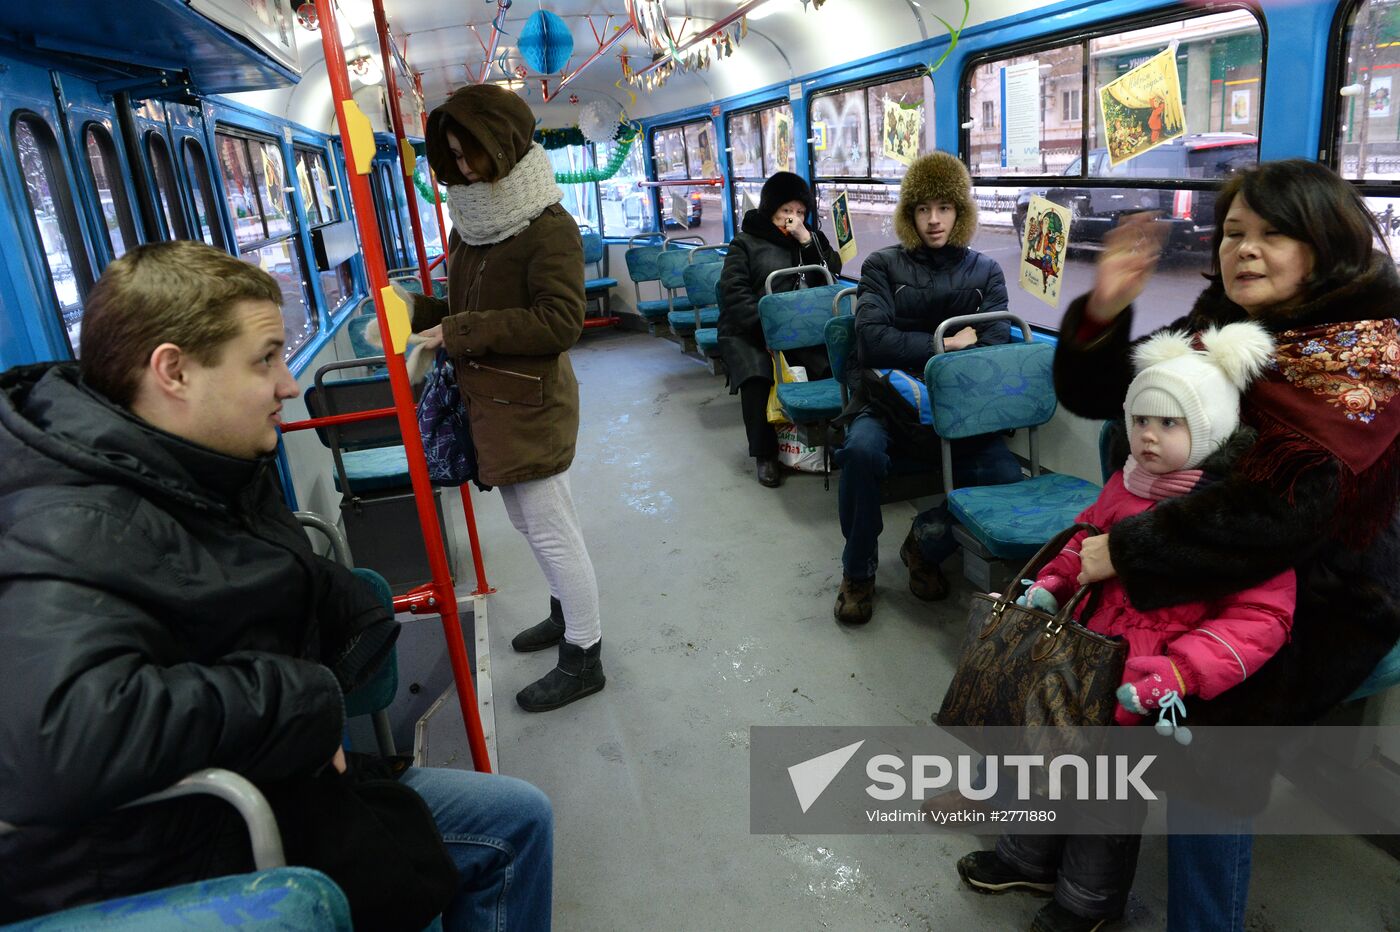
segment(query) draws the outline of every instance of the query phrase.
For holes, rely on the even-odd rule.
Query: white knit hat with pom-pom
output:
[[[1184,418],[1192,436],[1190,454],[1182,469],[1194,469],[1235,431],[1239,423],[1239,396],[1270,361],[1275,346],[1269,333],[1255,322],[1239,322],[1211,328],[1199,334],[1203,350],[1194,350],[1190,336],[1178,331],[1163,332],[1142,343],[1134,352],[1134,364],[1139,373],[1129,387],[1124,407],[1130,431],[1134,416]]]

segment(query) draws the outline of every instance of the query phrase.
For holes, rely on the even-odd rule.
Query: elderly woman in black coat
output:
[[[817,227],[817,212],[811,189],[801,177],[789,172],[777,172],[764,183],[758,208],[745,213],[740,232],[731,242],[719,285],[719,347],[725,365],[731,394],[739,393],[750,455],[757,459],[757,480],[767,487],[777,487],[781,481],[777,458],[778,448],[775,430],[766,417],[766,403],[773,380],[773,364],[761,329],[758,307],[768,275],[777,270],[803,265],[825,265],[835,277],[841,267],[840,257]],[[806,367],[810,379],[824,378],[830,373],[825,347],[813,347],[784,353],[788,364]],[[809,277],[801,273],[774,279],[774,291],[788,291],[807,286]]]

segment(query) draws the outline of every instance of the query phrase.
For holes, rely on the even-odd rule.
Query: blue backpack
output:
[[[901,369],[885,368],[861,369],[860,380],[865,400],[887,425],[893,435],[920,456],[936,461],[941,458],[941,441],[934,429],[931,395],[922,378]]]
[[[491,489],[479,482],[476,456],[469,423],[452,363],[444,349],[439,349],[434,366],[426,376],[418,407],[418,423],[423,442],[429,477],[434,485],[457,486],[473,480],[483,492]]]

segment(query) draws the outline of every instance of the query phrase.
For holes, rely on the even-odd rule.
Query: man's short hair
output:
[[[281,307],[282,293],[275,279],[261,269],[201,242],[181,240],[137,246],[109,264],[87,298],[82,327],[80,370],[86,383],[118,405],[130,406],[153,350],[162,343],[172,343],[204,365],[217,364],[222,347],[238,333],[239,322],[230,310],[244,300],[269,301]]]

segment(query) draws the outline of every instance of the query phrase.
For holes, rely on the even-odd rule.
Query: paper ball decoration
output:
[[[603,143],[611,140],[616,131],[620,115],[617,105],[607,101],[600,100],[591,103],[582,108],[579,114],[578,126],[585,138],[595,143]]]
[[[572,34],[564,20],[551,11],[539,10],[529,16],[519,35],[517,44],[520,52],[526,63],[537,72],[547,74],[559,71],[564,67],[573,51],[574,41]]]

